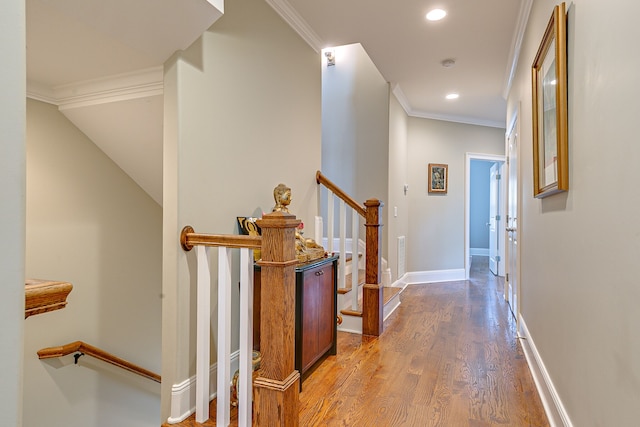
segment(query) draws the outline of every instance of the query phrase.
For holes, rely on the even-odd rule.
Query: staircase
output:
[[[362,334],[362,300],[363,290],[362,288],[365,283],[365,269],[363,268],[363,253],[358,253],[358,261],[354,263],[352,253],[346,253],[346,264],[344,286],[338,288],[337,303],[338,311],[342,320],[338,326],[338,330],[346,332],[357,333]],[[400,304],[400,295],[403,288],[387,286],[388,284],[383,282],[384,285],[383,290],[383,318],[386,319]],[[352,282],[352,278],[354,266],[358,267],[358,285],[356,290],[358,303],[356,310],[352,306],[353,295]]]
[[[378,336],[383,332],[383,322],[400,303],[400,288],[389,287],[389,280],[382,280],[381,269],[383,262],[380,251],[381,237],[380,209],[384,206],[379,199],[369,199],[362,206],[317,170],[316,181],[319,186],[324,185],[327,190],[326,204],[327,218],[327,238],[322,240],[325,248],[331,253],[340,255],[338,274],[338,308],[341,318],[338,330]],[[347,209],[351,210],[350,236],[347,240]],[[318,217],[316,221],[316,232],[323,229],[324,218]],[[334,199],[339,203],[339,217],[334,219]],[[360,226],[364,225],[365,242],[359,240]],[[339,237],[335,238],[334,229],[337,223]],[[364,218],[364,224],[359,222]],[[322,194],[319,199],[323,200]]]

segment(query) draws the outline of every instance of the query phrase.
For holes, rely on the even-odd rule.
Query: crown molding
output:
[[[505,100],[507,98],[514,80],[522,44],[528,20],[532,6],[534,0],[522,0],[521,6],[519,10],[516,26],[510,49],[505,76],[502,95]]]
[[[265,0],[284,20],[295,31],[319,54],[323,48],[326,47],[324,42],[309,25],[295,10],[286,0]]]
[[[36,82],[29,81],[27,85],[27,97],[56,105],[62,110],[121,101],[159,95],[163,95],[163,67],[159,66],[141,70],[68,84],[49,88]]]
[[[407,115],[411,115],[412,108],[411,107],[406,96],[398,83],[392,83],[392,92],[404,110]]]
[[[487,120],[470,117],[442,114],[416,110],[411,107],[406,97],[399,84],[395,83],[394,82],[392,92],[404,110],[407,115],[411,117],[431,119],[452,122],[490,127],[505,129],[505,122]]]
[[[504,129],[506,128],[505,122],[480,119],[472,117],[452,115],[443,114],[420,111],[412,111],[411,117],[431,119],[445,121],[474,125]]]
[[[58,101],[55,96],[54,90],[51,88],[34,81],[28,80],[26,86],[26,94],[27,98],[33,99],[39,101],[55,105],[58,106]]]

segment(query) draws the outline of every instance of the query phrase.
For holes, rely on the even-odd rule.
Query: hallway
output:
[[[489,426],[530,427],[545,427],[549,425],[519,342],[515,338],[515,323],[502,296],[503,282],[488,270],[488,257],[473,257],[469,281],[449,282],[408,286],[401,295],[402,303],[386,322],[384,334],[376,339],[348,333],[338,332],[338,354],[326,358],[304,381],[300,399],[300,426],[391,427],[485,427]],[[201,424],[195,423],[192,416],[175,427],[215,426],[215,399],[211,404],[211,420]],[[237,426],[237,412],[232,410],[231,426]]]
[[[330,357],[305,380],[300,398],[301,403],[300,426],[307,426],[547,426],[548,422],[520,345],[515,337],[515,323],[502,296],[503,281],[489,272],[487,257],[474,257],[469,281],[408,286],[402,295],[402,304],[386,322],[384,334],[378,339],[362,338],[358,335],[339,333],[338,355]]]

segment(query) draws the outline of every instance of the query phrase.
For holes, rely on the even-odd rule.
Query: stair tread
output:
[[[383,287],[383,304],[385,305],[389,303],[395,296],[402,292],[402,288],[396,287]],[[362,317],[362,302],[359,298],[358,305],[358,310],[344,309],[340,310],[340,313],[344,315],[349,315],[353,316]]]
[[[351,291],[352,281],[352,274],[350,273],[345,276],[345,287],[343,288],[338,288],[338,293],[343,294],[345,294]],[[362,270],[362,269],[358,271],[358,279],[359,285],[363,285],[365,282],[365,270]]]

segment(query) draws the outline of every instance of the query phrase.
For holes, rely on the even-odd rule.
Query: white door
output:
[[[502,203],[501,184],[501,176],[503,167],[503,163],[494,163],[490,169],[490,186],[489,209],[489,268],[494,275],[504,276],[504,269],[502,261],[503,258],[504,236],[501,232],[503,226],[500,207],[500,203]],[[500,236],[503,237],[501,242]]]
[[[508,262],[506,280],[507,291],[506,296],[515,319],[518,321],[519,315],[518,260],[519,260],[518,235],[518,184],[517,180],[518,176],[518,136],[516,131],[517,125],[512,128],[507,139],[507,163],[508,173],[507,212],[506,225]]]

